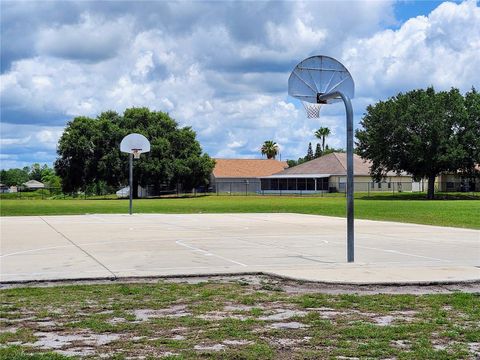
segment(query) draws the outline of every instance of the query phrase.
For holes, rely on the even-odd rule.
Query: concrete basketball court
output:
[[[326,282],[351,283],[408,283],[473,281],[480,280],[480,231],[475,230],[361,220],[356,220],[355,264],[346,264],[345,219],[331,217],[283,213],[279,214],[163,214],[54,216],[4,217],[0,218],[1,228],[0,282],[68,279],[109,278],[263,272],[296,279]]]

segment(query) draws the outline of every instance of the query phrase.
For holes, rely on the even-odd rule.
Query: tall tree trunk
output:
[[[427,195],[427,199],[431,200],[434,199],[434,188],[436,175],[435,174],[433,175],[429,175],[428,180],[428,186]]]
[[[322,152],[326,151],[325,150],[325,136],[322,136]]]

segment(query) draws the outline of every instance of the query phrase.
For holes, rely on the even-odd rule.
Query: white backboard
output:
[[[132,153],[136,151],[140,153],[150,152],[150,143],[146,137],[140,134],[136,133],[132,133],[124,137],[121,142],[120,147],[120,151],[127,153]]]
[[[326,56],[313,56],[303,60],[295,67],[290,76],[288,82],[288,91],[289,95],[305,102],[313,103],[317,103],[317,95],[319,95],[340,91],[350,98],[354,97],[354,82],[348,70],[339,62],[333,58]],[[332,103],[342,100],[333,98],[326,101],[326,103]]]

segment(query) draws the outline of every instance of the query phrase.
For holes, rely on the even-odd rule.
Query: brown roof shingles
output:
[[[217,178],[234,178],[243,177],[247,178],[268,176],[281,171],[288,167],[286,162],[270,159],[215,159],[216,163],[212,174]]]

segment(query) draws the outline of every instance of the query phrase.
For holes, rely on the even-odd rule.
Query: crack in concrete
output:
[[[114,280],[118,277],[112,271],[96,258],[77,244],[63,233],[57,229],[43,218],[42,216],[38,217],[53,230],[81,251],[98,264],[113,276]]]

